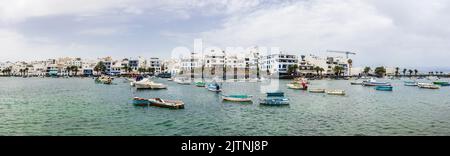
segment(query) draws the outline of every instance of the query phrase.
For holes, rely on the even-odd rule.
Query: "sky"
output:
[[[116,0],[78,0],[74,1],[52,0],[0,0],[0,61],[39,60],[58,57],[71,57],[94,58],[109,56],[120,58],[139,56],[169,58],[173,49],[177,47],[193,47],[194,39],[202,39],[205,46],[228,47],[280,47],[282,51],[294,54],[336,55],[325,52],[329,50],[352,51],[358,54],[350,57],[354,60],[355,66],[377,66],[426,67],[450,67],[450,1],[446,0],[278,0]]]

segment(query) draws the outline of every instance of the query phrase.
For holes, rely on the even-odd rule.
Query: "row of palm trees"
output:
[[[412,76],[414,72],[414,76],[417,76],[419,72],[417,69],[405,69],[407,68],[403,69],[402,74],[403,72],[403,76],[406,76],[407,73],[409,73],[409,76]],[[427,75],[444,75],[444,72],[440,71],[432,71],[427,73],[429,74]],[[400,69],[401,68],[397,67],[395,72],[395,76],[399,76],[400,74]]]
[[[414,72],[414,74],[416,77],[419,71],[416,69],[412,70],[414,69],[405,69],[407,68],[403,69],[402,74],[403,72],[403,76],[406,76],[407,73],[409,73],[409,76],[412,76]],[[395,70],[395,76],[399,76],[400,74],[400,69],[401,68],[397,67],[395,68],[396,72]]]
[[[3,75],[11,75],[11,70],[12,72],[11,68],[6,68],[1,71]]]
[[[376,67],[374,70],[375,75],[379,77],[383,77],[385,76],[387,72],[385,67],[381,66],[380,67]],[[370,67],[365,67],[363,71],[363,72],[365,75],[369,75],[369,74],[372,70],[372,68]]]
[[[67,69],[66,70],[69,76],[73,75],[72,74],[72,72],[76,73],[74,75],[76,76],[78,74],[79,68],[78,66],[69,66],[65,68]]]
[[[440,71],[441,72],[437,71],[433,72],[434,71],[430,72],[427,74],[432,75],[444,75],[444,72]]]
[[[10,68],[6,68],[2,70],[1,71],[3,75],[7,75],[10,76],[12,71],[12,69]],[[23,68],[25,69],[20,69],[19,72],[21,76],[23,76],[28,75],[29,69],[30,68]]]
[[[106,74],[107,67],[106,66],[104,63],[105,62],[99,61],[95,67],[94,66],[94,70],[97,74]],[[155,68],[154,68],[148,67],[150,68],[139,68],[136,70],[140,73],[138,74],[153,73],[154,75],[155,71]],[[133,72],[133,68],[127,64],[125,64],[122,68],[126,73],[130,73]]]

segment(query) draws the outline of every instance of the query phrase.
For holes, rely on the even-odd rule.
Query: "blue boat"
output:
[[[406,86],[418,86],[418,83],[414,81],[405,81],[404,84]]]
[[[261,99],[260,102],[261,105],[274,106],[284,106],[289,105],[290,102],[288,98],[285,97],[283,92],[270,92],[272,93],[267,93],[267,97],[265,99]]]
[[[379,91],[393,91],[393,87],[391,86],[377,86],[375,89]]]
[[[147,99],[136,97],[133,99],[133,105],[138,106],[148,106],[150,105],[150,101]]]
[[[376,80],[372,79],[371,80],[363,82],[363,86],[391,86],[391,84],[387,82],[377,82]]]
[[[217,83],[212,83],[207,86],[205,87],[210,91],[217,92],[221,92],[222,91],[221,86]]]

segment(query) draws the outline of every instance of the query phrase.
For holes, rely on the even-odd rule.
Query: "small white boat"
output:
[[[340,96],[346,95],[345,91],[343,90],[328,90],[325,92],[329,95],[342,95]]]
[[[440,87],[436,85],[429,83],[418,83],[418,87],[420,88],[427,89],[440,89]]]
[[[212,83],[208,85],[204,88],[206,88],[210,91],[215,92],[221,92],[222,91],[221,86],[217,83]]]
[[[240,102],[251,102],[252,100],[252,96],[250,95],[223,95],[222,98],[225,101]]]
[[[165,108],[180,109],[184,109],[184,103],[183,101],[173,100],[164,100],[160,98],[155,98],[151,99],[148,99],[149,103],[150,101],[150,106],[153,106]]]
[[[368,81],[365,81],[361,84],[364,86],[391,86],[391,84],[387,82],[378,82],[374,79],[372,77],[372,79]]]
[[[305,85],[303,85],[295,83],[290,83],[292,84],[287,84],[287,86],[289,89],[300,90],[306,90],[309,88]]]
[[[151,81],[148,79],[144,79],[142,80],[134,83],[134,84],[137,89],[165,89],[168,87],[165,85],[160,83],[156,83],[152,81]]]
[[[183,78],[175,78],[174,81],[175,82],[182,85],[190,85],[191,83],[191,81],[187,78],[181,77]]]
[[[324,89],[310,89],[309,92],[312,93],[324,93],[327,91]]]
[[[428,75],[427,80],[435,81],[439,80],[439,77],[433,76],[429,76]]]

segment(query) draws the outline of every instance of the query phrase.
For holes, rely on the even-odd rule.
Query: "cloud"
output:
[[[328,49],[358,51],[355,62],[358,65],[372,64],[377,65],[409,65],[413,64],[442,65],[450,66],[442,57],[447,56],[450,49],[449,26],[450,22],[447,11],[450,2],[441,0],[430,2],[426,1],[394,1],[377,1],[343,0],[339,1],[331,0],[317,0],[315,1],[287,2],[257,10],[249,14],[235,14],[227,18],[221,27],[201,33],[201,38],[210,45],[225,47],[226,46],[275,46],[296,54],[303,54],[323,52]]]
[[[44,59],[66,56],[79,57],[94,58],[99,56],[92,56],[92,52],[98,52],[112,51],[112,49],[95,45],[87,45],[75,43],[59,43],[49,38],[41,37],[34,37],[32,38],[24,36],[24,35],[13,30],[0,29],[0,38],[1,56],[0,61],[15,61],[22,60],[26,61],[35,60],[46,60]],[[106,52],[102,54],[107,55]]]
[[[118,28],[110,27],[108,28],[95,28],[83,30],[77,33],[81,35],[96,36],[108,36],[116,34],[123,33],[125,30]]]
[[[248,47],[252,46],[269,47],[281,47],[284,51],[300,54],[324,52],[329,49],[355,51],[359,55],[353,56],[356,65],[387,65],[391,66],[430,65],[450,66],[447,60],[450,42],[450,1],[442,0],[425,1],[421,0],[339,0],[305,0],[301,1],[293,0],[166,0],[122,0],[118,1],[104,0],[80,0],[72,1],[50,0],[0,0],[0,28],[2,35],[0,48],[17,53],[6,53],[17,58],[26,55],[42,53],[57,56],[62,53],[79,55],[81,51],[120,51],[104,44],[118,43],[116,47],[132,47],[138,49],[163,49],[157,46],[171,46],[163,41],[171,40],[175,42],[173,47],[181,46],[192,43],[194,38],[202,38],[206,45],[225,47],[230,46]],[[109,36],[130,32],[125,41]],[[150,40],[153,44],[139,45],[144,40]],[[129,25],[140,25],[139,29]],[[81,46],[69,46],[73,43]],[[45,30],[48,28],[55,28],[55,30]],[[97,36],[109,38],[93,38]],[[90,45],[82,45],[83,41]],[[79,47],[75,51],[72,47]]]
[[[29,18],[38,17],[70,15],[83,16],[85,17],[102,15],[107,14],[115,14],[119,13],[134,14],[140,15],[146,12],[164,11],[168,12],[183,13],[178,15],[186,17],[189,12],[201,12],[205,15],[216,14],[227,14],[244,11],[250,8],[258,6],[263,0],[249,0],[245,1],[237,0],[220,0],[216,1],[204,0],[154,0],[150,2],[146,0],[122,0],[118,1],[104,0],[79,0],[73,1],[51,0],[16,0],[12,1],[8,0],[0,0],[0,21],[12,23],[21,22]]]

